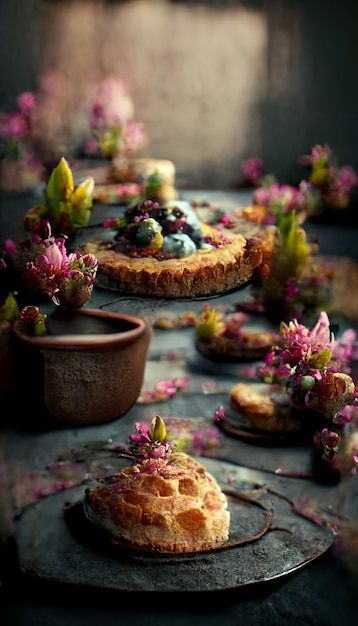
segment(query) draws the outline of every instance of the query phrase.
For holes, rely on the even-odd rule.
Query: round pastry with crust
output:
[[[165,444],[165,429],[163,420],[158,415],[152,422],[151,429],[143,425],[136,424],[137,434],[131,438],[140,454],[131,465],[111,477],[110,483],[86,490],[83,502],[85,516],[91,522],[106,532],[113,542],[123,547],[146,552],[178,554],[212,550],[220,548],[229,538],[230,514],[226,497],[213,476],[197,461],[185,454],[175,452],[170,444]],[[160,433],[161,429],[164,434],[164,440]]]
[[[278,385],[265,383],[238,383],[230,389],[230,402],[232,407],[240,412],[250,423],[252,427],[260,431],[273,432],[289,432],[301,430],[302,422],[293,413],[292,408],[288,394]]]
[[[249,319],[248,315],[241,311],[225,313],[218,308],[212,308],[209,303],[205,303],[201,313],[201,319],[196,323],[195,334],[195,347],[201,354],[209,359],[220,361],[229,361],[236,362],[262,359],[271,349],[273,345],[281,344],[282,337],[278,331],[263,329],[245,328],[246,323]]]
[[[105,226],[118,231],[112,239],[85,242],[82,249],[95,255],[98,259],[97,286],[126,293],[171,298],[186,298],[218,295],[234,290],[251,279],[255,268],[261,264],[263,255],[260,241],[256,239],[247,240],[241,235],[221,228],[213,227],[201,222],[188,202],[173,201],[161,208],[157,202],[145,201],[127,210],[123,218],[108,221]]]

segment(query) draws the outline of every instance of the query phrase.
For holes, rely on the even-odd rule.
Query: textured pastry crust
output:
[[[282,391],[278,385],[271,385],[264,383],[237,383],[230,391],[230,402],[233,407],[245,416],[253,427],[258,430],[269,432],[287,432],[296,431],[301,428],[301,423],[297,418],[293,416],[288,394]]]
[[[139,550],[161,553],[182,553],[206,551],[218,548],[229,538],[230,518],[226,496],[221,490],[215,478],[200,464],[186,455],[177,453],[175,457],[175,464],[170,464],[165,471],[158,473],[133,472],[133,468],[129,467],[114,476],[112,486],[100,486],[86,492],[84,499],[84,511],[87,518],[105,531],[120,544]]]
[[[86,242],[82,247],[83,251],[94,254],[98,260],[98,269],[96,279],[97,286],[126,293],[171,298],[193,297],[219,295],[235,289],[251,279],[255,268],[259,266],[262,260],[262,250],[259,241],[247,246],[247,241],[241,234],[229,234],[230,242],[221,247],[210,250],[200,250],[188,257],[181,259],[173,259],[159,260],[153,257],[146,257],[134,258],[126,254],[126,243],[119,243],[115,250],[108,249],[111,244],[106,245],[99,242]]]
[[[197,338],[195,342],[196,347],[199,352],[208,358],[226,360],[252,360],[262,358],[266,353],[270,351],[273,345],[277,345],[280,341],[281,337],[279,333],[267,330],[255,331],[246,330],[242,332],[239,338],[229,338],[222,336],[216,336],[206,339]]]
[[[270,387],[264,383],[238,383],[230,390],[230,400],[233,407],[244,413],[267,416],[272,416],[274,412],[274,404],[272,398],[271,399]]]

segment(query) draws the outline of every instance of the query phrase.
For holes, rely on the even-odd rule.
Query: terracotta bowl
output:
[[[71,424],[88,425],[103,423],[113,420],[125,414],[134,403],[139,395],[143,381],[147,354],[152,334],[150,326],[141,318],[115,313],[86,309],[73,310],[58,307],[47,316],[46,324],[49,333],[41,337],[34,336],[22,320],[16,320],[13,329],[18,341],[17,361],[21,362],[19,375],[24,382],[27,395],[34,397],[36,389],[42,395],[45,407],[57,419]]]

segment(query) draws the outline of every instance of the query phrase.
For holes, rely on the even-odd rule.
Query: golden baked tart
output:
[[[116,231],[112,239],[86,242],[82,247],[87,253],[91,252],[98,258],[97,286],[126,293],[171,298],[186,298],[218,295],[234,290],[251,279],[255,268],[261,264],[263,255],[260,241],[256,239],[247,239],[240,234],[206,224],[200,221],[190,203],[182,201],[170,201],[163,207],[156,202],[148,200],[128,209],[123,217],[107,221],[103,226]]]
[[[146,552],[171,554],[190,553],[219,549],[229,539],[230,517],[227,499],[214,477],[198,462],[186,454],[175,452],[175,447],[165,441],[166,433],[164,421],[157,415],[153,420],[150,428],[144,425],[136,424],[136,434],[130,437],[134,454],[133,464],[113,475],[107,483],[86,491],[83,502],[85,517],[108,535],[113,542],[123,547]]]
[[[218,308],[214,308],[207,302],[203,307],[200,320],[195,324],[195,347],[202,355],[212,360],[236,362],[261,359],[271,350],[273,345],[281,344],[282,338],[278,331],[252,328],[247,328],[246,324],[249,320],[249,315],[241,311],[225,312]]]
[[[256,383],[252,382],[249,383],[241,382],[232,387],[229,394],[231,406],[238,411],[245,417],[254,429],[267,432],[295,432],[301,429],[302,423],[292,409],[289,396],[279,385],[260,382]]]

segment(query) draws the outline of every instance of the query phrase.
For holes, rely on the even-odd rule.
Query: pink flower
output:
[[[131,152],[136,151],[140,149],[145,145],[147,141],[147,137],[145,128],[143,124],[129,120],[125,126],[123,135],[124,143],[124,152]]]
[[[47,258],[47,262],[52,265],[56,268],[61,269],[62,267],[66,267],[68,261],[67,256],[66,250],[64,250],[62,244],[58,245],[56,241],[50,242],[52,243],[43,242],[43,253],[38,260],[42,259],[43,257]]]
[[[119,154],[127,154],[143,147],[147,141],[147,137],[144,125],[133,120],[134,114],[134,108],[132,99],[124,82],[120,78],[110,77],[98,85],[97,92],[90,112],[90,126],[94,136],[94,141],[85,141],[84,148],[88,154],[94,155],[98,154],[109,158]]]
[[[251,158],[244,161],[242,165],[242,171],[245,178],[249,183],[253,185],[257,185],[263,176],[263,162],[260,158],[254,157],[256,158]]]
[[[98,142],[94,139],[90,138],[85,141],[84,146],[85,153],[90,156],[97,156],[99,153],[98,146]]]
[[[44,219],[33,230],[29,249],[25,250],[27,261],[23,269],[23,278],[26,285],[31,289],[47,294],[58,305],[60,301],[69,306],[77,307],[83,305],[90,297],[96,275],[98,264],[97,258],[91,254],[82,255],[78,252],[67,254],[64,237],[52,237],[50,222]]]
[[[327,313],[324,311],[322,311],[319,316],[318,320],[316,324],[313,328],[310,333],[311,345],[313,352],[318,352],[324,348],[328,348],[332,349],[333,342],[334,338],[330,330],[330,322]]]
[[[28,127],[26,121],[23,117],[19,112],[12,113],[0,113],[0,134],[5,138],[9,140],[16,141],[22,141],[26,138],[28,131]]]
[[[352,419],[353,410],[349,411],[350,406],[357,410],[358,404],[358,389],[346,371],[347,367],[339,352],[338,359],[333,357],[336,344],[333,335],[330,330],[330,323],[327,313],[322,311],[314,327],[310,330],[295,320],[291,320],[288,325],[282,322],[280,328],[283,339],[283,346],[275,346],[265,358],[263,365],[257,372],[263,381],[270,383],[278,382],[285,385],[290,397],[291,405],[300,409],[312,409],[322,414],[332,426],[338,423],[341,427]],[[323,458],[331,461],[336,453],[339,439],[334,439],[333,432],[326,429],[322,434],[316,435],[315,442],[321,443]]]
[[[137,401],[144,403],[151,403],[162,402],[167,400],[172,397],[177,393],[184,389],[187,385],[189,381],[189,376],[182,379],[175,378],[167,381],[161,381],[156,384],[153,391],[147,390],[142,391],[140,396]]]
[[[334,341],[332,354],[335,359],[343,363],[347,363],[349,361],[357,358],[357,333],[352,327],[343,332],[339,340]]]
[[[96,99],[92,109],[97,111],[103,121],[108,125],[120,125],[133,118],[134,112],[134,108],[132,99],[128,93],[128,90],[123,80],[117,77],[109,77],[100,83],[98,87]]]
[[[351,194],[352,190],[358,183],[358,178],[356,173],[354,169],[350,166],[346,165],[339,168],[331,167],[327,169],[326,174],[326,183],[329,192],[337,193],[337,195],[344,194]]]
[[[299,158],[299,163],[306,165],[311,165],[311,166],[319,164],[321,166],[327,165],[330,160],[332,155],[332,151],[329,145],[325,144],[324,146],[317,144],[311,148],[311,153],[308,155],[304,155]]]
[[[337,434],[337,433],[326,428],[325,428],[320,432],[316,432],[314,436],[314,442],[318,447],[323,449],[324,458],[328,460],[333,460],[334,457],[338,450],[338,446],[341,439],[341,436]]]
[[[152,440],[151,437],[151,429],[146,425],[135,422],[135,429],[138,434],[132,434],[129,438],[130,442],[136,445],[143,445],[150,444]]]
[[[150,429],[147,425],[135,422],[135,433],[129,436],[129,450],[138,461],[135,464],[134,471],[155,473],[165,468],[169,455],[175,450],[175,444],[166,441],[166,430],[164,422],[160,416],[156,416],[152,421]],[[158,438],[157,427],[161,431]]]
[[[20,94],[17,101],[20,112],[25,115],[32,113],[37,105],[37,101],[35,95],[31,92],[22,92],[24,93]]]
[[[10,239],[6,239],[3,245],[3,249],[6,255],[10,257],[16,256],[17,252],[18,252],[16,243],[12,240]]]
[[[216,422],[220,422],[225,419],[225,412],[223,406],[219,406],[217,410],[214,412],[213,421]]]

